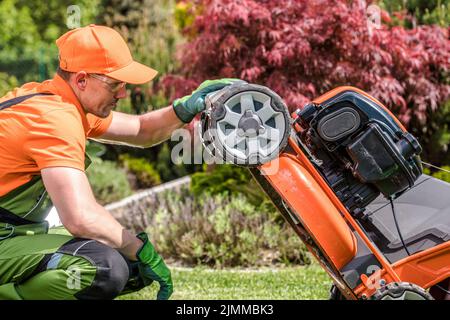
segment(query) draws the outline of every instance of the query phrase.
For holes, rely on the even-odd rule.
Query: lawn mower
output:
[[[247,167],[261,187],[333,281],[330,299],[355,300],[415,300],[450,299],[450,184],[424,174],[420,157],[421,147],[417,140],[382,103],[360,89],[348,86],[339,87],[326,93],[291,114],[280,96],[267,87],[240,81],[206,97],[206,110],[202,113],[198,129],[203,145],[212,156],[225,162]]]

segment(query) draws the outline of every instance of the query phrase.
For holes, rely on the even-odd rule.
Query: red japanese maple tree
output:
[[[342,85],[352,85],[367,91],[381,101],[396,114],[405,125],[423,126],[432,114],[450,98],[449,76],[450,56],[449,30],[436,26],[421,26],[409,30],[402,27],[390,27],[382,22],[389,22],[388,14],[381,11],[381,23],[376,26],[372,23],[367,4],[363,1],[327,0],[197,0],[194,7],[203,9],[186,32],[194,35],[180,51],[181,69],[179,75],[165,77],[163,84],[177,88],[173,92],[178,96],[190,90],[198,83],[206,79],[225,77],[235,77],[270,87],[281,96],[292,110],[303,106],[306,102],[335,87]]]

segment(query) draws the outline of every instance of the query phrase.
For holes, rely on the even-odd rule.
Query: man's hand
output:
[[[192,94],[179,99],[176,99],[173,103],[173,107],[175,112],[179,119],[185,123],[189,123],[197,114],[205,109],[205,100],[206,95],[212,92],[220,90],[225,87],[234,83],[242,80],[238,79],[228,78],[222,78],[224,79],[210,80],[204,81]]]
[[[157,295],[157,300],[168,300],[173,291],[173,285],[170,271],[149,240],[146,233],[142,232],[136,236],[144,242],[142,246],[138,251],[136,255],[138,259],[141,263],[139,265],[139,271],[145,285],[148,285],[155,281],[159,282],[160,288]]]

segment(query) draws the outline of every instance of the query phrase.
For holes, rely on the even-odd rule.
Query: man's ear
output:
[[[88,78],[88,74],[84,71],[80,71],[75,74],[73,78],[74,82],[74,84],[79,90],[84,91],[87,85]]]

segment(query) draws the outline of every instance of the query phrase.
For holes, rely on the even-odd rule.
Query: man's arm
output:
[[[171,106],[157,110],[141,115],[131,115],[118,112],[113,112],[113,116],[111,124],[105,133],[96,139],[100,140],[102,142],[113,142],[123,143],[134,146],[143,147],[149,147],[168,139],[173,131],[178,128],[182,127],[185,124],[179,120]]]
[[[93,194],[85,173],[79,170],[67,167],[53,167],[43,169],[42,168],[41,173],[45,187],[51,198],[57,210],[62,223],[71,234],[77,237],[86,238],[96,240],[116,249],[126,256],[129,260],[137,260],[136,254],[138,250],[144,243],[130,232],[122,227],[116,219],[102,206],[97,203]]]
[[[229,85],[242,81],[238,79],[224,78],[225,79],[209,80],[205,81],[195,90],[191,94],[175,100],[171,106],[144,114],[139,116],[133,115],[129,115],[117,112],[113,112],[113,119],[107,131],[97,139],[103,142],[108,142],[124,144],[143,147],[149,147],[168,139],[174,130],[181,127],[192,120],[196,115],[205,109],[205,98],[209,93],[220,90]]]

